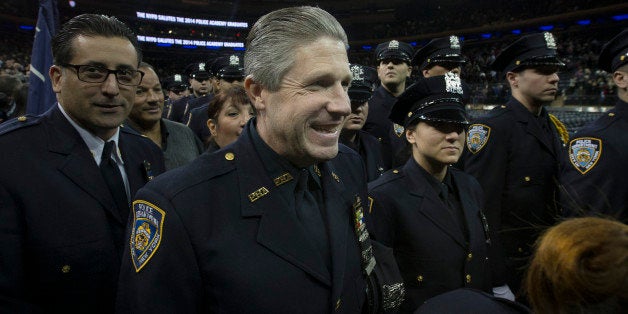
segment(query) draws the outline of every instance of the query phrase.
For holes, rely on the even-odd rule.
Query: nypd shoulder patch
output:
[[[491,131],[491,129],[489,126],[482,124],[472,124],[469,128],[467,132],[467,146],[470,152],[474,154],[477,153],[485,146],[489,139]]]
[[[599,138],[585,137],[572,139],[569,144],[569,158],[571,163],[581,174],[585,174],[592,169],[596,165],[600,158],[602,153],[602,142]]]
[[[163,225],[165,217],[165,212],[161,209],[153,204],[143,200],[138,200],[133,202],[133,213],[134,217],[132,225],[132,229],[130,239],[130,244],[131,258],[136,271],[139,272],[148,262],[156,252],[159,247],[163,233]]]

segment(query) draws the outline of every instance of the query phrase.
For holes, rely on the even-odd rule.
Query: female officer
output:
[[[388,171],[378,179],[369,184],[370,205],[368,222],[373,238],[392,248],[406,286],[406,299],[402,307],[402,312],[413,312],[428,298],[459,288],[466,287],[492,292],[491,269],[489,265],[489,250],[492,237],[482,212],[483,196],[481,188],[474,178],[450,166],[459,160],[465,140],[465,128],[468,122],[464,107],[461,81],[457,75],[449,73],[445,75],[424,79],[410,86],[399,98],[390,115],[392,121],[405,127],[405,135],[411,147],[412,157],[402,167]],[[504,282],[493,281],[500,287]]]
[[[254,110],[246,93],[243,87],[239,85],[234,85],[229,88],[224,90],[219,93],[210,101],[207,113],[209,118],[207,121],[207,126],[211,134],[208,145],[208,151],[213,152],[235,141],[241,133],[248,120],[254,116]]]

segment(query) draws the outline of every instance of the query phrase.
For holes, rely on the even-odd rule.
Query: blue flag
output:
[[[56,102],[56,98],[48,73],[50,67],[53,63],[51,44],[51,40],[58,28],[59,22],[59,15],[56,0],[40,0],[39,10],[34,41],[31,58],[29,81],[29,93],[26,111],[30,114],[40,114],[48,110]]]

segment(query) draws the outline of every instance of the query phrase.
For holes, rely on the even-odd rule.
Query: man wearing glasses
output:
[[[40,312],[47,313],[112,313],[121,256],[125,241],[124,232],[129,212],[129,201],[138,189],[164,169],[163,156],[159,148],[149,140],[121,125],[131,109],[136,90],[144,74],[137,69],[142,56],[132,30],[115,18],[100,15],[86,14],[75,17],[65,24],[52,40],[54,64],[49,72],[58,103],[41,116],[25,116],[9,121],[0,128],[0,144],[9,148],[0,155],[0,162],[7,166],[0,173],[0,307],[2,313]]]

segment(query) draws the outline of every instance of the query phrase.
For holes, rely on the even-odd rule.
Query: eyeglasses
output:
[[[105,67],[94,65],[83,65],[65,64],[61,64],[61,66],[74,68],[76,71],[78,79],[84,82],[93,83],[101,83],[107,80],[107,79],[110,74],[114,74],[118,83],[127,86],[138,86],[141,82],[144,75],[144,72],[138,70],[128,69],[111,70]]]

